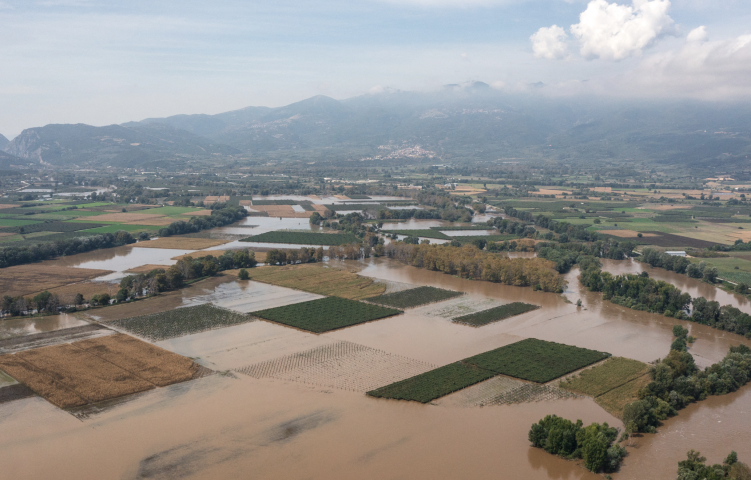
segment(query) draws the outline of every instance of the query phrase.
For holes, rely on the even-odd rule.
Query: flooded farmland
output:
[[[225,477],[343,479],[360,478],[597,479],[581,466],[530,447],[526,436],[531,424],[550,413],[587,423],[595,421],[622,427],[622,423],[587,397],[576,397],[551,388],[530,393],[528,403],[494,403],[499,393],[517,391],[521,382],[498,377],[427,404],[369,398],[362,393],[368,389],[529,337],[559,342],[649,362],[667,354],[674,324],[687,325],[697,340],[690,351],[702,367],[718,361],[740,337],[710,328],[614,305],[579,287],[576,269],[567,275],[568,289],[561,295],[465,279],[405,266],[383,258],[364,261],[329,261],[330,265],[346,268],[385,283],[393,290],[425,285],[463,292],[461,297],[405,310],[404,314],[317,335],[261,320],[161,341],[155,344],[221,373],[141,393],[80,419],[35,396],[0,404],[0,460],[9,478],[221,478]],[[659,429],[658,434],[637,438],[616,478],[671,478],[689,448],[699,449],[714,463],[736,449],[741,459],[751,458],[747,413],[751,405],[751,390],[748,386],[731,395],[715,397],[689,407]],[[90,312],[100,322],[209,302],[241,313],[320,297],[291,289],[218,276],[158,297]],[[515,301],[539,305],[540,309],[477,328],[450,322],[453,317]],[[604,264],[606,269],[641,269],[641,265]],[[714,287],[686,284],[688,288]],[[573,305],[580,298],[584,307]]]

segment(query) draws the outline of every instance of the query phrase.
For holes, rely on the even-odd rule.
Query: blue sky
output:
[[[478,0],[228,1],[222,2],[170,1],[0,0],[0,132],[11,138],[25,128],[52,123],[85,123],[101,125],[182,113],[217,113],[250,105],[280,106],[318,94],[341,98],[379,92],[385,89],[428,90],[450,83],[481,80],[508,91],[523,91],[529,83],[544,82],[543,95],[578,95],[669,96],[724,101],[751,99],[751,36],[751,3],[747,0]]]

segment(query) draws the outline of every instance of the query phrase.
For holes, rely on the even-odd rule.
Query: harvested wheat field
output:
[[[385,284],[376,282],[371,278],[361,276],[352,271],[341,269],[326,267],[319,264],[304,264],[279,267],[262,267],[249,270],[251,279],[262,282],[324,295],[331,295],[354,300],[362,299],[383,294],[387,288]]]
[[[85,352],[70,344],[54,346],[25,351],[9,356],[0,357],[0,367],[20,382],[25,384],[37,393],[59,407],[64,408],[91,403],[151,389],[154,385],[125,371],[117,366]]]
[[[87,269],[57,266],[46,263],[39,263],[8,267],[3,269],[0,277],[0,291],[3,295],[16,296],[28,295],[33,293],[87,280],[111,273],[109,270]]]
[[[308,218],[313,212],[306,211],[302,212],[296,212],[291,205],[254,205],[251,207],[254,211],[261,212],[266,212],[270,217],[293,218]]]
[[[186,212],[179,215],[190,216],[210,216],[212,212],[211,210],[200,210],[198,211]]]
[[[140,242],[131,245],[141,248],[156,248],[171,249],[194,250],[200,250],[221,245],[229,242],[228,240],[222,239],[197,238],[176,236],[171,236]]]
[[[96,216],[97,222],[108,222],[127,223],[136,222],[140,220],[146,220],[164,217],[164,215],[159,214],[139,213],[121,212],[119,213],[110,213]]]
[[[161,269],[166,270],[170,268],[170,265],[162,265],[149,264],[145,265],[142,265],[126,271],[126,273],[139,274],[146,274],[156,269]]]
[[[198,370],[198,365],[188,358],[179,355],[127,335],[117,334],[94,339],[85,340],[72,344],[78,348],[111,363],[157,386],[165,386],[175,383],[190,380]]]
[[[157,386],[163,386],[192,379],[199,367],[188,359],[125,335],[112,335],[79,342],[29,350],[0,357],[0,367],[20,382],[27,385],[36,393],[61,408],[68,408],[106,400],[151,389]]]

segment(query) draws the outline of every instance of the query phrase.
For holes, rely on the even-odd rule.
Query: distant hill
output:
[[[11,169],[13,165],[26,165],[30,163],[28,160],[22,159],[2,151],[0,151],[0,169]]]
[[[6,147],[9,142],[9,141],[4,135],[0,134],[0,151],[1,151]]]
[[[147,164],[157,161],[169,161],[175,158],[192,157],[208,157],[213,154],[228,155],[239,153],[236,149],[223,145],[219,145],[209,139],[163,124],[126,126],[116,125],[97,127],[81,124],[62,124],[26,129],[5,147],[5,152],[27,160],[54,165],[85,164],[91,162],[99,162],[109,165],[128,167]]]
[[[739,166],[747,164],[751,153],[751,105],[674,101],[628,101],[584,98],[548,98],[538,94],[506,94],[479,82],[463,85],[448,85],[436,92],[389,92],[337,100],[320,95],[279,108],[250,107],[214,115],[178,115],[104,127],[81,125],[50,125],[26,130],[5,147],[5,151],[21,158],[58,165],[95,162],[120,166],[132,166],[161,161],[172,162],[239,154],[278,159],[339,160],[386,159],[410,161],[459,162],[465,160],[512,161],[615,162],[652,161],[675,164]]]

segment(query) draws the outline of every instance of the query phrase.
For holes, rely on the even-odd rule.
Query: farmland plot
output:
[[[152,341],[158,341],[224,327],[240,324],[255,320],[247,315],[216,307],[208,304],[180,308],[158,313],[116,320],[109,322],[113,327],[122,329]]]
[[[271,231],[240,240],[244,242],[265,243],[298,244],[301,245],[341,245],[353,243],[359,243],[360,239],[349,233],[342,234],[334,233],[300,232],[289,231]]]
[[[292,381],[351,391],[364,392],[385,384],[414,376],[436,367],[428,363],[392,354],[350,342],[343,341],[317,347],[301,352],[288,355],[235,370],[255,378],[271,378],[288,381]]]
[[[529,304],[521,302],[515,302],[504,305],[458,317],[452,319],[453,322],[467,325],[477,327],[485,325],[540,308],[539,306]]]
[[[367,301],[373,303],[398,308],[410,308],[437,302],[457,297],[464,295],[464,293],[427,286],[420,287],[382,295],[375,297],[368,298]]]
[[[399,310],[372,305],[337,297],[328,297],[326,298],[285,306],[253,312],[252,315],[286,325],[316,333],[321,333],[403,313]]]
[[[500,374],[540,383],[545,383],[579,369],[608,358],[609,354],[592,350],[530,338],[500,348],[465,359],[463,362]]]

